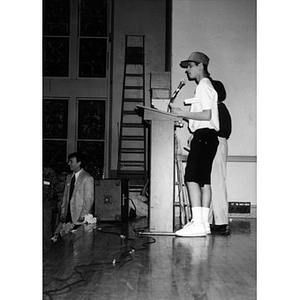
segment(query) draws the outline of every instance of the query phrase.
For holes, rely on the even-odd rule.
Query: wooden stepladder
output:
[[[147,173],[146,144],[146,128],[141,117],[136,112],[136,105],[145,105],[145,36],[141,35],[125,35],[125,49],[124,72],[121,115],[119,141],[118,164],[118,179],[129,179],[129,189],[141,191],[147,182],[148,177]]]

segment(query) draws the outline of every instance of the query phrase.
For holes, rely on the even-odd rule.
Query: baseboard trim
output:
[[[257,156],[228,156],[227,158],[227,162],[257,162]]]

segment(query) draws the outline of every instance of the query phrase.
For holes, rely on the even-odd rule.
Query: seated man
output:
[[[65,185],[61,207],[60,220],[61,222],[58,226],[56,230],[52,239],[55,242],[57,239],[59,232],[63,225],[62,223],[70,223],[75,225],[82,224],[85,216],[92,213],[92,209],[94,201],[94,180],[92,176],[82,168],[83,160],[80,154],[75,152],[68,156],[68,164],[72,173],[67,176]]]

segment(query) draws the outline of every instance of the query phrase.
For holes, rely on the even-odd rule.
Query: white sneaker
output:
[[[205,228],[207,236],[208,235],[212,234],[211,233],[210,225],[207,221],[207,223],[204,223]]]
[[[203,223],[197,224],[196,225],[194,221],[192,221],[189,223],[183,228],[175,232],[176,237],[177,236],[190,237],[195,237],[206,236],[206,231],[205,227]]]
[[[194,221],[192,220],[190,221],[184,225],[183,226],[182,228],[185,228],[191,225]]]

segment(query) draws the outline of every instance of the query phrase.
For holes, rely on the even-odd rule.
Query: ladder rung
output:
[[[144,62],[139,60],[127,59],[125,62],[126,65],[144,65]]]
[[[142,98],[124,98],[123,101],[126,102],[144,102],[144,99]]]
[[[126,165],[130,164],[133,164],[144,165],[145,162],[142,160],[121,160],[121,162],[120,160],[121,164],[128,164]]]
[[[144,167],[143,166],[146,164],[142,161],[121,161],[120,164],[122,167],[138,166]]]
[[[137,115],[137,114],[135,111],[131,111],[125,110],[121,113],[124,115]]]
[[[140,90],[144,89],[144,86],[124,86],[125,89],[132,90]]]
[[[123,123],[123,127],[132,128],[143,128],[144,126],[143,124],[139,123]]]
[[[144,140],[144,136],[130,136],[126,135],[126,136],[123,135],[121,139],[123,140],[127,140],[138,141]]]
[[[146,175],[146,171],[140,170],[120,170],[120,174],[123,175],[131,176],[132,177],[136,177],[138,179],[145,176]]]
[[[173,202],[174,206],[182,206],[187,207],[190,205],[186,204],[183,204],[183,205],[179,202],[174,202],[174,204]]]
[[[126,73],[125,76],[128,77],[142,77],[145,75],[142,73]]]
[[[121,148],[121,152],[124,153],[143,153],[146,151],[142,148]]]
[[[144,184],[144,183],[141,185],[130,185],[129,187],[129,191],[132,192],[141,192],[143,190]]]

